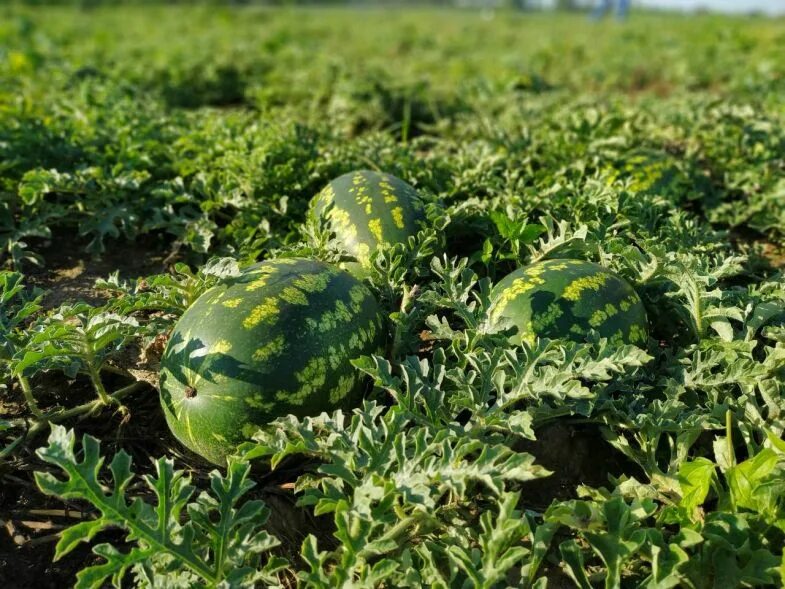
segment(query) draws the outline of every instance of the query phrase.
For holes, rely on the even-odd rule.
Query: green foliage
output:
[[[38,450],[39,458],[61,469],[67,478],[60,479],[51,474],[36,474],[36,483],[45,494],[89,501],[100,513],[99,517],[76,524],[62,533],[55,552],[55,559],[62,558],[83,541],[89,540],[106,528],[119,527],[125,531],[132,546],[128,552],[122,552],[109,543],[98,544],[92,550],[105,561],[84,569],[78,574],[77,588],[97,588],[109,581],[118,588],[130,568],[145,585],[156,586],[164,579],[188,575],[190,582],[200,581],[214,587],[224,583],[230,586],[250,586],[254,583],[278,584],[277,572],[287,563],[268,554],[279,542],[262,529],[269,512],[261,501],[243,499],[255,484],[248,478],[250,465],[237,462],[229,463],[225,476],[215,470],[210,473],[211,493],[203,492],[193,499],[195,490],[185,472],[174,469],[172,461],[161,458],[155,462],[155,474],[143,476],[144,483],[156,499],[153,505],[137,497],[131,500],[126,494],[134,482],[130,456],[123,451],[117,453],[109,465],[113,483],[107,488],[98,478],[104,461],[100,454],[100,442],[89,436],[84,436],[82,443],[83,456],[78,460],[75,451],[75,434],[53,424],[48,446]],[[185,513],[188,517],[184,524],[180,519]]]
[[[41,294],[26,292],[21,274],[14,272],[2,271],[0,275],[0,324],[0,360],[6,365],[10,365],[14,356],[21,350],[25,348],[27,338],[23,335],[26,321],[40,310]]]
[[[138,312],[160,311],[169,316],[179,316],[198,299],[200,295],[220,281],[238,276],[241,272],[237,261],[232,258],[212,258],[195,272],[184,263],[175,264],[172,273],[149,276],[135,280],[121,280],[117,271],[107,279],[99,279],[96,283],[96,288],[104,290],[112,296],[113,300],[110,304],[110,308],[120,314],[129,315]]]
[[[0,401],[30,411],[0,419],[1,458],[23,451],[49,423],[63,421],[33,465],[44,492],[78,502],[94,516],[63,533],[57,554],[68,560],[79,541],[95,541],[96,559],[78,577],[83,585],[226,586],[299,583],[303,587],[537,587],[571,582],[578,587],[718,587],[782,585],[785,568],[783,437],[785,426],[785,283],[781,269],[785,221],[782,21],[704,16],[687,19],[639,13],[622,27],[565,14],[537,16],[499,12],[490,20],[468,11],[369,11],[362,13],[328,10],[275,11],[246,7],[116,7],[88,12],[11,6],[0,17],[0,251],[7,272],[0,273]],[[352,362],[368,380],[367,402],[355,412],[282,419],[256,432],[222,474],[192,477],[156,455],[146,477],[133,477],[122,450],[104,472],[95,440],[74,443],[96,412],[135,389],[106,390],[107,372],[138,348],[152,351],[201,293],[255,260],[300,256],[338,263],[346,258],[334,235],[307,215],[309,201],[332,179],[355,168],[381,170],[406,180],[428,201],[426,228],[371,255],[367,281],[389,318],[389,349]],[[620,347],[600,338],[577,344],[559,336],[516,345],[488,319],[492,287],[517,267],[552,258],[584,259],[611,269],[635,287],[649,318],[649,341]],[[21,285],[47,280],[34,266],[58,261],[48,242],[85,259],[118,251],[176,261],[170,271],[136,278],[122,268],[96,285],[109,300],[89,305],[74,299],[44,310],[45,298]],[[320,531],[279,547],[263,531],[267,512],[249,488],[252,481],[278,476],[292,483],[299,510],[318,519]],[[68,380],[79,373],[92,379],[98,401],[72,406]],[[41,393],[44,377],[61,389],[56,401]],[[131,410],[130,425],[149,416]]]
[[[19,375],[46,362],[47,366],[60,365],[65,373],[72,376],[79,370],[91,373],[98,373],[106,357],[121,346],[125,339],[133,333],[138,324],[134,319],[111,313],[99,312],[85,304],[63,306],[30,329],[30,336],[23,354],[15,363],[14,372]]]
[[[333,513],[339,548],[331,552],[319,552],[316,537],[306,538],[302,553],[310,569],[300,573],[300,580],[307,586],[349,585],[356,578],[365,587],[409,575],[409,583],[424,583],[420,570],[442,577],[432,561],[457,562],[470,578],[483,578],[486,585],[505,573],[530,551],[514,547],[515,530],[529,533],[525,521],[510,529],[510,519],[517,495],[504,493],[506,486],[539,478],[549,474],[526,453],[517,453],[502,444],[489,445],[448,428],[440,429],[416,425],[418,421],[404,411],[389,410],[370,402],[348,420],[341,412],[299,422],[292,418],[279,420],[275,427],[258,435],[256,444],[246,444],[245,459],[268,457],[272,465],[295,453],[323,459],[317,471],[318,478],[303,481],[300,504],[312,506],[315,514]],[[485,532],[476,538],[490,560],[483,563],[468,557],[466,540],[455,536],[455,529],[476,523],[476,516],[462,508],[462,503],[481,492],[502,501],[496,526],[506,526],[508,530],[495,534],[489,512],[480,522]],[[438,546],[439,555],[424,553],[418,543],[444,539],[445,543]],[[415,569],[409,572],[399,564],[409,562]]]

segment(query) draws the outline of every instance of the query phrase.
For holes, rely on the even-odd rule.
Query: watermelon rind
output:
[[[648,338],[648,325],[645,308],[638,294],[626,280],[604,267],[588,261],[567,259],[554,259],[539,262],[517,269],[497,283],[491,293],[491,306],[489,310],[489,322],[492,328],[514,326],[517,330],[512,341],[533,345],[537,338],[564,339],[583,342],[592,331],[614,344],[644,345]]]
[[[311,206],[312,214],[324,220],[331,231],[335,233],[337,241],[346,252],[355,259],[355,263],[349,262],[344,266],[354,273],[366,274],[372,256],[382,244],[387,245],[404,242],[427,225],[424,205],[420,195],[410,184],[390,174],[368,170],[358,170],[340,176],[331,181],[314,199]]]
[[[161,400],[167,422],[174,436],[189,449],[217,464],[224,464],[226,455],[261,426],[280,416],[291,414],[302,417],[358,403],[362,383],[359,373],[350,363],[353,358],[382,351],[385,338],[383,315],[371,292],[356,278],[345,271],[320,261],[292,258],[264,262],[250,268],[237,277],[208,290],[186,311],[175,326],[162,359],[160,384]]]

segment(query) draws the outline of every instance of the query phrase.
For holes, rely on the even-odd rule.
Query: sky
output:
[[[774,14],[785,14],[785,0],[637,0],[633,0],[633,5],[673,9],[680,9],[691,10],[702,7],[725,12],[748,12],[754,10],[758,10]]]

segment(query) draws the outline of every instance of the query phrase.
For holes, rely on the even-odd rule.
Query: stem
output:
[[[389,541],[395,541],[411,527],[417,524],[427,516],[423,513],[419,512],[401,521],[390,529],[380,537],[376,543],[382,544]],[[358,558],[364,558],[371,555],[367,549],[361,549],[357,554]]]
[[[735,467],[735,453],[733,448],[732,435],[732,414],[731,410],[726,410],[726,440],[728,456],[730,467]]]
[[[405,316],[409,314],[410,309],[415,301],[419,293],[419,286],[415,285],[409,288],[404,284],[403,294],[399,308],[401,315]],[[401,350],[402,346],[401,326],[399,324],[395,329],[392,340],[390,353],[390,357],[396,357]]]
[[[149,385],[143,381],[137,381],[107,396],[108,402],[96,399],[66,410],[58,410],[41,413],[40,416],[26,432],[15,439],[7,446],[0,451],[0,461],[10,455],[21,443],[30,441],[50,423],[58,423],[67,419],[85,414],[89,414],[111,403],[119,403],[121,399]]]
[[[33,394],[32,388],[28,378],[20,374],[18,378],[18,382],[22,391],[29,408],[35,417],[40,418],[42,417],[42,413]]]
[[[127,377],[132,377],[131,373],[124,369],[108,364],[104,364],[104,365],[100,367],[100,371],[103,371],[122,376]]]
[[[25,437],[24,435],[16,438],[7,446],[0,451],[0,462],[7,456],[11,454],[15,449],[18,446],[24,441]]]
[[[104,386],[100,376],[100,369],[95,367],[94,362],[94,357],[90,354],[87,359],[88,373],[100,400],[103,405],[109,405],[112,401],[111,397],[108,394]]]
[[[411,101],[411,97],[407,97],[404,103],[403,118],[401,132],[401,142],[404,144],[408,143],[409,134],[411,123],[411,112],[412,108]]]
[[[118,390],[110,395],[106,395],[109,402],[105,403],[99,399],[96,399],[69,409],[49,412],[43,417],[49,422],[58,423],[63,420],[86,413],[89,413],[107,404],[119,403],[121,399],[149,385],[149,384],[143,381],[137,381]]]
[[[697,285],[694,281],[690,281],[693,291],[694,296],[693,313],[696,324],[698,340],[703,339],[705,333],[705,329],[703,323],[703,315],[702,302],[700,296],[700,291]]]
[[[734,468],[735,466],[735,453],[733,449],[732,434],[732,415],[731,410],[726,410],[726,440],[729,464],[729,469]],[[733,489],[729,484],[728,491],[728,495],[731,511],[736,514],[736,507]]]

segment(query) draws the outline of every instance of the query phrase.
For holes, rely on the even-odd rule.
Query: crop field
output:
[[[783,586],[785,562],[785,20],[634,12],[628,22],[590,22],[584,15],[468,10],[209,6],[31,7],[0,5],[0,588],[190,587],[713,588]]]

